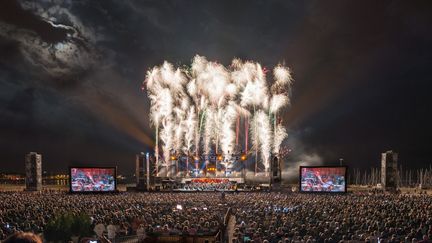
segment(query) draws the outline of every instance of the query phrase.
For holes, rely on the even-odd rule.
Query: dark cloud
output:
[[[43,41],[51,43],[55,43],[65,41],[68,34],[72,34],[74,30],[66,28],[56,28],[51,24],[41,19],[33,13],[29,11],[24,10],[18,2],[14,1],[5,1],[2,6],[0,10],[0,20],[4,22],[12,25],[19,28],[35,32]]]
[[[94,45],[94,35],[88,30],[82,26],[80,21],[65,8],[55,5],[49,7],[40,5],[39,3],[23,1],[22,2],[12,1],[5,1],[0,11],[0,36],[2,39],[1,48],[6,49],[10,48],[17,49],[19,54],[27,65],[22,69],[17,71],[24,72],[31,71],[41,79],[51,80],[60,86],[73,84],[91,70],[96,61],[100,58],[99,51]],[[13,51],[9,51],[6,55],[16,55]],[[8,60],[3,60],[3,62],[8,62]]]

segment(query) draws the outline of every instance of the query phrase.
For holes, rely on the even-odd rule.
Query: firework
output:
[[[221,153],[225,161],[230,160],[232,154],[238,152],[240,127],[244,125],[245,131],[245,146],[244,151],[248,151],[248,138],[251,133],[252,144],[256,154],[255,159],[258,164],[258,153],[261,157],[259,162],[263,164],[265,171],[269,170],[271,153],[277,154],[283,141],[287,136],[286,130],[277,120],[278,113],[285,107],[290,104],[290,92],[292,81],[290,70],[282,65],[277,65],[273,70],[272,82],[267,81],[267,69],[263,68],[259,63],[234,59],[230,66],[226,67],[216,62],[208,61],[205,57],[196,55],[190,67],[177,67],[166,61],[161,66],[157,66],[149,70],[144,81],[151,104],[150,112],[151,124],[155,127],[156,135],[156,162],[158,166],[169,166],[171,155],[181,153],[187,155],[187,171],[189,164],[189,156],[194,154],[197,158],[200,154]],[[169,174],[170,169],[161,169]],[[159,154],[159,145],[162,149],[162,154]]]

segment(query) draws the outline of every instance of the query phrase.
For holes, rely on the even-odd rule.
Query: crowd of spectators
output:
[[[379,242],[416,242],[427,242],[432,236],[432,197],[428,195],[390,195],[361,193],[339,194],[339,195],[266,192],[216,193],[212,192],[190,193],[133,193],[76,195],[63,193],[34,193],[13,192],[0,194],[0,240],[17,231],[42,233],[48,220],[56,215],[67,212],[77,213],[84,212],[91,216],[95,230],[112,231],[109,237],[127,235],[149,235],[153,234],[180,235],[214,234],[221,229],[226,212],[230,207],[231,221],[235,222],[232,231],[231,242],[268,242],[272,243],[285,242]]]
[[[90,216],[94,226],[103,224],[106,232],[110,231],[119,236],[136,234],[139,228],[149,234],[176,235],[181,234],[193,235],[198,234],[214,234],[219,230],[226,211],[226,205],[219,203],[220,196],[214,193],[197,194],[179,193],[131,193],[109,194],[70,194],[58,192],[54,193],[37,193],[12,192],[0,194],[0,239],[4,239],[8,235],[18,231],[42,233],[49,220],[58,215],[69,213],[77,214],[84,212]],[[109,226],[114,226],[115,230],[109,230]]]
[[[432,197],[425,195],[399,195],[367,194],[325,195],[295,193],[291,194],[269,193],[257,193],[253,195],[246,194],[226,195],[228,201],[235,201],[238,207],[232,207],[236,222],[233,242],[245,242],[249,241],[258,242],[378,242],[378,238],[382,242],[425,242],[432,237]]]
[[[230,181],[226,181],[226,182],[215,183],[209,182],[193,182],[186,184],[181,188],[182,190],[191,191],[231,191],[236,189],[236,185]]]

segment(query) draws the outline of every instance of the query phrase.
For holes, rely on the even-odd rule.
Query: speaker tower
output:
[[[276,156],[273,156],[271,167],[271,178],[272,182],[278,183],[276,182],[281,182],[281,162],[279,157],[275,155]]]
[[[29,152],[25,157],[25,169],[26,175],[25,182],[26,186],[25,190],[28,191],[38,191],[42,190],[42,155],[35,152]]]
[[[389,191],[394,191],[397,189],[398,181],[397,168],[398,154],[392,151],[388,151],[384,153],[382,153],[381,164],[381,184],[384,190]]]
[[[141,153],[136,155],[136,168],[135,172],[136,180],[136,189],[140,191],[149,191],[154,190],[155,184],[155,168],[153,160],[150,156],[149,153]]]

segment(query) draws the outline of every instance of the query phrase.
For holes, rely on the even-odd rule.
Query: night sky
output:
[[[118,1],[58,1],[54,0],[28,1],[2,0],[0,4],[0,171],[24,172],[24,155],[31,150],[43,153],[43,170],[61,172],[69,165],[78,163],[90,165],[118,165],[121,173],[133,173],[135,154],[141,151],[149,151],[155,135],[148,123],[149,101],[140,88],[147,70],[165,60],[181,65],[189,64],[196,54],[203,55],[212,60],[228,65],[234,57],[256,61],[270,68],[282,61],[292,69],[294,79],[292,105],[283,115],[283,121],[289,130],[288,144],[293,150],[286,163],[293,164],[301,160],[307,160],[311,163],[338,164],[340,157],[351,167],[366,168],[379,165],[381,152],[392,149],[398,152],[402,166],[425,167],[432,163],[432,101],[432,1],[232,1]]]

